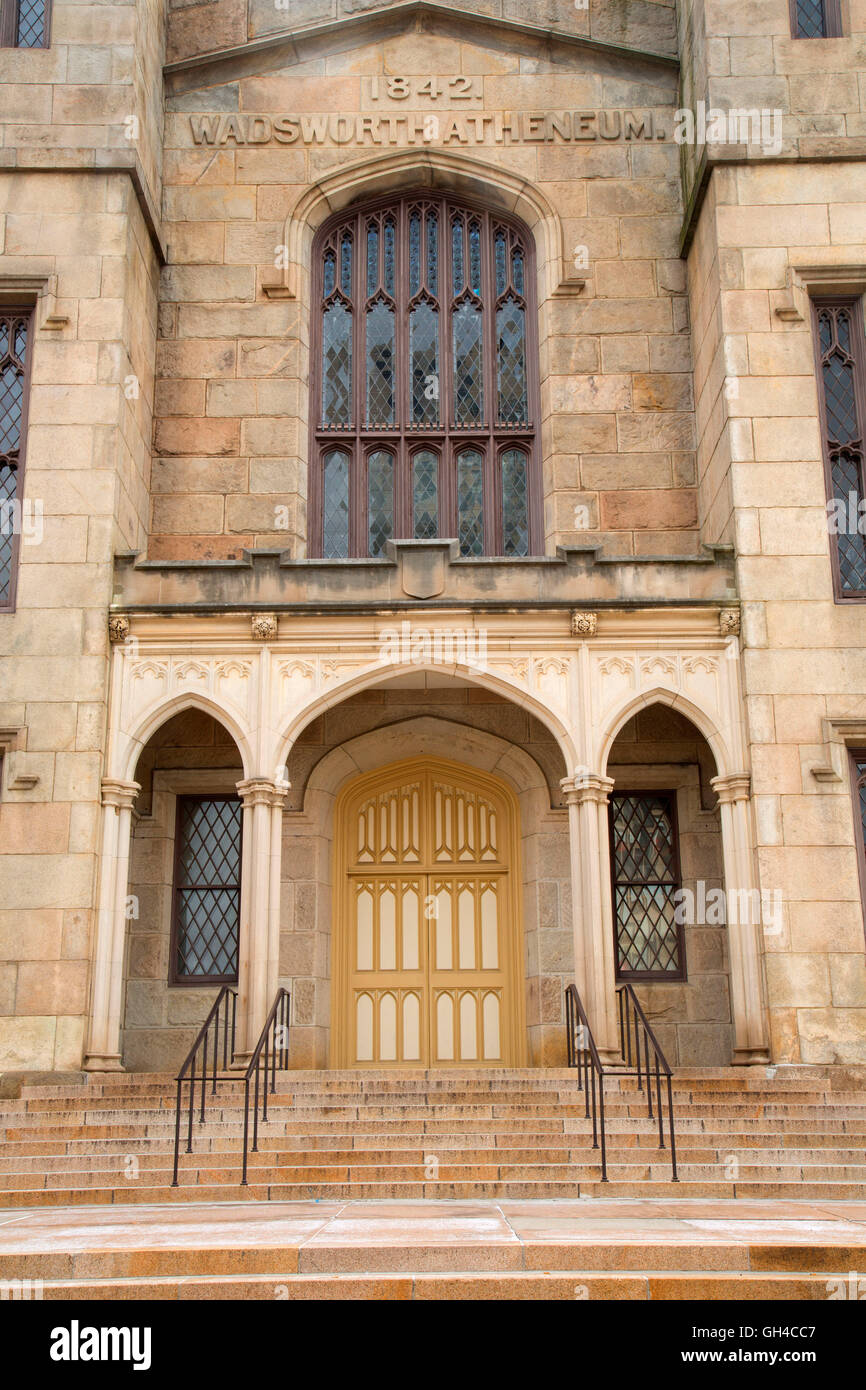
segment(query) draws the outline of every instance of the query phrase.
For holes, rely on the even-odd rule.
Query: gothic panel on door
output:
[[[516,810],[509,792],[494,780],[446,763],[417,761],[361,778],[341,796],[336,817],[335,886],[334,1064],[363,1067],[517,1065],[523,1056],[521,943],[517,910],[520,895],[511,870],[515,859]]]

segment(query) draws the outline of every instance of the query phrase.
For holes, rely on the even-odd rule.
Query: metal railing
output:
[[[200,1105],[199,1124],[205,1121],[207,1091],[210,1085],[211,1094],[215,1096],[218,1083],[228,1080],[237,1080],[237,1075],[224,1075],[234,1058],[237,993],[228,986],[223,985],[176,1078],[177,1090],[175,1124],[174,1158],[172,1186],[177,1187],[178,1181],[183,1086],[188,1085],[188,1104],[186,1153],[192,1153],[194,1111],[196,1107],[196,1082],[200,1080]]]
[[[606,1067],[601,1062],[588,1020],[575,985],[570,983],[565,992],[568,1067],[578,1068],[578,1087],[585,1091],[587,1119],[591,1115],[593,1127],[593,1149],[601,1148],[602,1181],[607,1181],[604,1087],[606,1075],[636,1076],[639,1092],[643,1093],[645,1083],[648,1117],[658,1120],[659,1148],[666,1149],[662,1087],[662,1076],[666,1087],[668,1128],[673,1181],[678,1181],[676,1161],[675,1133],[671,1069],[630,983],[626,982],[617,987],[621,1061]],[[656,1093],[655,1113],[653,1107],[653,1080]]]
[[[619,1015],[620,1047],[626,1070],[618,1069],[620,1075],[635,1075],[641,1093],[645,1080],[648,1117],[653,1120],[653,1070],[656,1093],[656,1109],[659,1133],[659,1149],[665,1148],[661,1076],[665,1077],[667,1097],[668,1125],[672,1171],[672,1181],[678,1181],[677,1173],[671,1067],[668,1063],[630,983],[626,982],[617,988]],[[643,1062],[641,1056],[641,1043],[643,1043]],[[635,1064],[632,1072],[632,1056]],[[650,1061],[651,1052],[654,1065]]]
[[[593,1148],[598,1150],[600,1137],[602,1181],[607,1182],[606,1145],[604,1104],[604,1071],[576,985],[570,984],[565,991],[568,1067],[578,1067],[578,1089],[585,1089],[585,1114],[588,1119],[591,1113],[593,1129]]]
[[[267,1102],[270,1071],[270,1093],[274,1094],[276,1087],[276,1072],[288,1069],[290,1012],[290,993],[282,987],[278,991],[244,1075],[245,1086],[242,1185],[247,1185],[248,1153],[258,1151],[258,1132],[260,1093],[262,1105],[262,1120],[267,1122]],[[251,1082],[254,1090],[252,1147],[249,1147],[250,1096]]]

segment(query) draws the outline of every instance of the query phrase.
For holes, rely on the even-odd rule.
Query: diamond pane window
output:
[[[461,556],[481,556],[484,550],[482,456],[478,450],[465,450],[459,455],[457,463],[458,515],[458,537]]]
[[[504,555],[525,556],[529,554],[528,469],[527,455],[522,449],[506,450],[502,457],[502,500],[503,518],[502,525]]]
[[[337,302],[325,311],[323,327],[322,420],[324,426],[350,426],[352,417],[352,314],[342,303]]]
[[[394,198],[381,198],[334,216],[320,229],[313,247],[317,306],[313,326],[313,398],[321,407],[311,418],[310,555],[328,558],[360,558],[381,555],[385,537],[424,539],[457,536],[464,554],[517,556],[539,552],[541,539],[540,465],[536,440],[538,392],[532,240],[528,230],[513,219],[425,188]],[[387,514],[375,499],[369,461],[381,454],[392,473]],[[432,461],[422,485],[424,467],[415,460]]]
[[[616,938],[616,972],[619,979],[647,978],[685,979],[685,961],[681,928],[675,917],[675,894],[680,885],[675,823],[675,795],[670,792],[616,793],[611,797],[610,822],[613,900]]]
[[[792,0],[794,27],[794,37],[806,39],[836,37],[841,34],[841,17],[838,0]]]
[[[368,502],[369,554],[373,557],[383,554],[385,542],[394,535],[394,459],[392,453],[379,450],[372,454],[368,461]]]
[[[415,454],[412,461],[413,535],[415,539],[432,539],[438,535],[439,523],[438,478],[438,457],[432,450],[422,450]]]
[[[21,48],[47,47],[47,0],[19,0],[16,27],[15,46]]]
[[[864,915],[866,915],[866,749],[858,748],[849,750],[854,808],[855,835],[858,842],[860,865],[860,878]]]
[[[523,309],[510,298],[497,312],[497,361],[498,423],[509,425],[522,425],[528,421],[528,412],[525,337],[525,317]]]
[[[484,404],[483,369],[483,327],[481,310],[472,303],[465,300],[453,314],[453,390],[455,406],[455,420],[458,425],[472,425],[482,423]]]
[[[422,302],[411,311],[409,336],[412,394],[412,424],[438,425],[440,417],[439,403],[440,397],[438,352],[439,336],[439,312],[428,302]]]
[[[225,983],[237,980],[240,899],[242,806],[236,797],[182,797],[177,798],[177,847],[172,952],[172,983]]]
[[[814,308],[820,365],[820,391],[823,422],[823,440],[830,501],[828,511],[837,595],[841,597],[866,597],[866,539],[860,529],[866,494],[864,483],[864,429],[866,425],[866,343],[864,339],[862,302],[848,300],[816,301]]]
[[[0,314],[0,608],[11,607],[14,597],[16,564],[20,531],[22,446],[29,323],[29,314],[23,312]]]
[[[324,558],[347,558],[349,551],[349,456],[341,451],[331,451],[324,459]]]

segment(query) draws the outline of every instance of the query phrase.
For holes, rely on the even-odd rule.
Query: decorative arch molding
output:
[[[424,715],[402,720],[355,736],[327,752],[311,769],[305,790],[304,813],[309,814],[315,797],[335,798],[348,781],[406,757],[407,742],[413,757],[441,757],[446,755],[454,761],[500,778],[519,796],[529,792],[541,793],[549,801],[549,785],[540,764],[519,746],[485,730],[436,716]]]
[[[426,188],[479,200],[524,222],[536,239],[539,303],[554,295],[580,293],[585,283],[568,259],[561,219],[553,204],[536,186],[496,164],[489,164],[458,152],[413,148],[376,156],[371,155],[326,174],[301,193],[286,217],[284,235],[286,265],[276,278],[263,286],[268,296],[295,299],[308,306],[310,295],[310,258],[315,234],[328,218],[358,202],[390,192],[401,194],[416,188]]]
[[[711,715],[707,711],[684,695],[681,691],[658,685],[626,700],[620,706],[607,714],[606,724],[599,740],[598,766],[602,776],[606,776],[609,757],[613,745],[618,735],[629,721],[642,710],[658,704],[668,707],[687,718],[704,738],[712,751],[719,776],[725,776],[735,771],[726,741]]]
[[[406,662],[389,665],[383,670],[381,662],[340,678],[339,671],[333,673],[335,683],[302,706],[278,733],[274,753],[274,766],[281,767],[286,763],[289,751],[304,728],[325,712],[353,695],[405,674],[415,675],[425,671],[457,677],[498,694],[526,708],[555,737],[568,769],[577,763],[577,748],[568,711],[568,670],[558,673],[560,702],[552,708],[529,685],[529,669],[533,662],[528,659],[522,661],[505,657],[499,662],[492,654],[489,663],[474,665],[458,662],[444,664]],[[496,673],[495,667],[499,664],[517,668],[512,679]]]
[[[215,699],[202,694],[178,694],[161,700],[143,715],[133,730],[121,736],[117,759],[125,769],[123,777],[128,780],[133,777],[140,757],[150,739],[172,718],[191,708],[209,715],[232,736],[241,758],[245,779],[254,775],[255,759],[248,731],[243,727],[237,714]]]

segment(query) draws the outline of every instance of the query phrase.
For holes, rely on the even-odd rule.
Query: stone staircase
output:
[[[206,1123],[195,1121],[193,1154],[182,1153],[178,1187],[171,1188],[175,1093],[172,1077],[160,1075],[103,1075],[84,1079],[81,1084],[24,1086],[20,1098],[0,1102],[0,1208],[92,1204],[267,1201],[282,1202],[437,1199],[692,1198],[781,1198],[840,1201],[866,1199],[866,1090],[837,1090],[817,1069],[779,1077],[759,1068],[681,1071],[674,1080],[679,1183],[671,1183],[669,1152],[657,1149],[657,1130],[633,1078],[611,1076],[606,1083],[609,1182],[603,1183],[575,1071],[562,1070],[344,1071],[282,1073],[250,1165],[248,1187],[240,1185],[244,1086],[234,1081],[221,1084],[215,1099],[209,1095]]]

